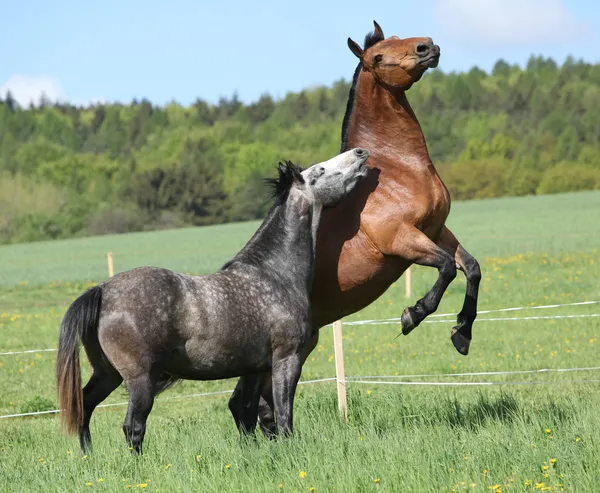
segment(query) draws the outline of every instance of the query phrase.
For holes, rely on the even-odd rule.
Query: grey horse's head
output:
[[[338,155],[327,161],[312,166],[301,173],[305,183],[305,190],[311,196],[315,204],[324,207],[332,207],[338,203],[353,189],[361,177],[365,177],[369,169],[365,163],[371,154],[367,149],[356,148]]]

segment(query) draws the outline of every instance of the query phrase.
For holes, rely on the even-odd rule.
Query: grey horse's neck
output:
[[[257,231],[244,247],[231,261],[224,265],[222,269],[227,269],[239,263],[256,266],[263,270],[268,270],[275,274],[288,285],[297,287],[301,291],[307,291],[312,283],[314,266],[316,238],[322,207],[314,204],[303,194],[291,192],[289,197],[284,201],[274,205]]]

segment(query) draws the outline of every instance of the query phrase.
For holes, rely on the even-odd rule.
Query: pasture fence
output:
[[[521,381],[415,381],[410,379],[488,376],[547,373],[552,372],[562,373],[588,371],[600,371],[599,367],[550,368],[526,370],[450,373],[389,375],[345,376],[343,348],[342,321],[338,320],[333,325],[334,356],[336,376],[298,382],[302,385],[336,382],[339,412],[346,423],[348,421],[347,384],[357,384],[370,385],[451,386],[456,387],[508,385],[539,385],[600,383],[600,379]],[[511,307],[478,311],[478,315],[487,314],[513,312],[527,310],[540,310],[600,304],[600,300],[556,304]],[[578,314],[514,317],[496,317],[478,318],[476,322],[519,321],[600,317],[600,312],[590,314]],[[343,324],[347,326],[378,325],[400,324],[401,317],[348,321]],[[158,398],[161,401],[208,397],[231,394],[233,389]],[[1,415],[0,419],[5,419],[53,414],[60,413],[58,409],[51,410]],[[55,348],[0,352],[0,356],[8,356],[33,353],[56,352]],[[407,298],[411,298],[411,272],[409,268],[405,274],[405,293]],[[114,258],[112,252],[107,252],[107,260],[109,277],[114,276]],[[100,404],[98,408],[114,407],[127,405],[127,402]],[[455,319],[428,320],[422,323],[454,323]],[[428,318],[439,318],[453,316],[453,312],[452,313],[433,314]]]
[[[108,251],[107,256],[108,272],[109,278],[114,276],[114,266],[113,253]]]

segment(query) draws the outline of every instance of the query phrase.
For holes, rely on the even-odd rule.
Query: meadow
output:
[[[0,420],[0,491],[128,491],[366,491],[409,492],[600,491],[600,371],[423,377],[412,381],[441,382],[498,382],[493,386],[373,385],[348,383],[349,424],[338,417],[334,382],[299,386],[295,408],[295,437],[271,442],[260,437],[241,444],[226,405],[228,396],[186,397],[190,394],[232,389],[236,381],[183,382],[159,396],[149,419],[143,457],[134,457],[127,448],[120,428],[127,408],[121,405],[96,410],[91,427],[95,450],[82,458],[76,437],[61,435],[57,414]],[[600,300],[600,191],[453,203],[449,225],[466,248],[480,260],[483,274],[479,305],[482,310]],[[197,274],[213,273],[243,245],[259,224],[252,222],[166,231],[0,246],[0,352],[56,348],[60,322],[67,307],[85,288],[107,278],[106,251],[113,251],[116,272],[142,265],[154,265]],[[399,336],[399,324],[344,326],[345,367],[347,376],[468,373],[600,366],[598,354],[600,317],[485,321],[491,318],[600,314],[600,303],[538,310],[482,314],[476,323],[471,353],[466,358],[456,353],[449,339],[451,323],[425,323],[408,336]],[[55,410],[54,351],[0,356],[0,415]],[[405,299],[403,278],[370,306],[344,321],[396,317],[434,284],[436,271],[414,266],[412,300]],[[335,376],[331,328],[324,327],[319,344],[304,366],[303,381]],[[438,313],[458,313],[464,296],[465,281],[460,273],[444,297]],[[126,401],[126,391],[118,388],[105,403],[119,404]],[[89,376],[89,367],[83,358],[84,373]]]

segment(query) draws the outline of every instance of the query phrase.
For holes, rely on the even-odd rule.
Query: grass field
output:
[[[160,396],[149,419],[143,458],[135,458],[128,452],[120,429],[126,407],[118,406],[97,410],[92,423],[93,453],[81,458],[75,437],[61,435],[56,415],[0,420],[0,491],[144,490],[149,491],[381,491],[400,492],[443,491],[600,491],[600,384],[580,381],[600,379],[600,372],[578,372],[431,378],[426,381],[547,382],[551,384],[478,387],[393,386],[348,384],[350,418],[347,426],[338,419],[334,383],[300,386],[296,403],[296,436],[289,440],[240,443],[227,409],[227,396],[176,399],[187,394],[233,388],[235,381],[185,382]],[[483,273],[480,310],[600,299],[600,192],[454,203],[449,224],[466,248],[480,260]],[[0,352],[56,347],[60,321],[68,305],[87,286],[106,278],[106,251],[114,251],[116,271],[149,264],[194,273],[211,273],[232,256],[255,230],[257,222],[192,229],[89,238],[0,247]],[[345,363],[347,376],[503,371],[600,366],[598,333],[600,317],[484,322],[485,317],[600,314],[600,304],[546,309],[482,315],[477,323],[470,356],[456,354],[449,339],[451,324],[424,324],[407,337],[395,338],[401,329],[395,325],[349,326],[344,328]],[[53,352],[0,356],[0,415],[56,408]],[[395,317],[430,288],[437,276],[433,269],[413,268],[413,300],[405,300],[402,279],[370,307],[347,320]],[[323,328],[319,345],[304,367],[303,380],[334,376],[331,329]],[[466,285],[460,274],[445,295],[438,312],[458,312]],[[118,389],[106,403],[126,401],[126,390]]]

